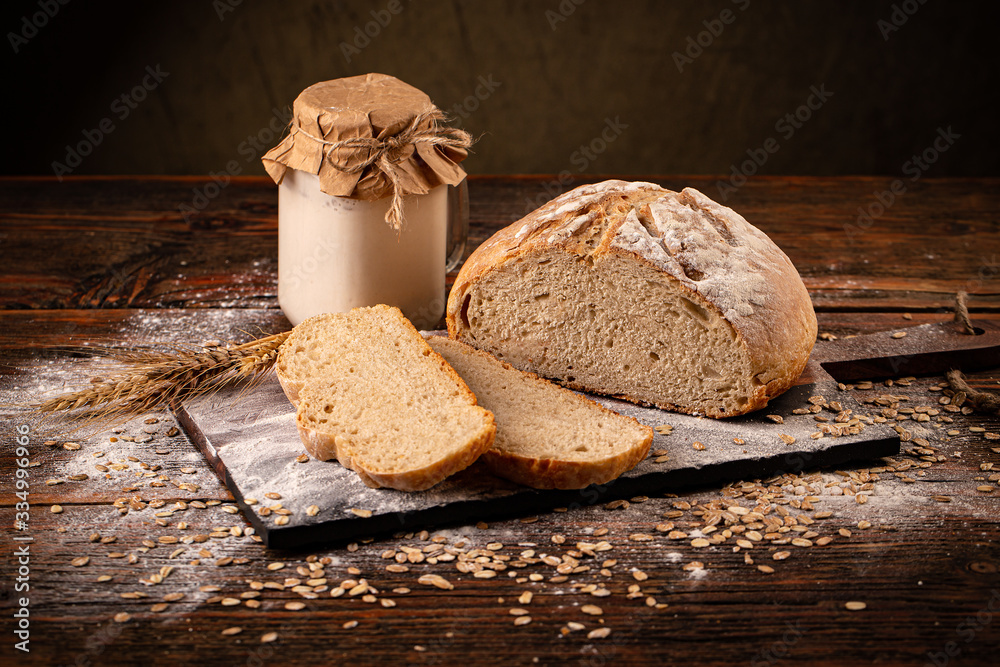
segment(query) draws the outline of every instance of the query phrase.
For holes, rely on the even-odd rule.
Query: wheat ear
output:
[[[276,360],[279,349],[291,331],[272,335],[235,346],[190,349],[176,348],[169,351],[103,351],[116,361],[120,370],[106,378],[95,378],[87,388],[44,399],[32,406],[36,412],[45,415],[61,415],[103,424],[166,406],[174,402],[211,394],[227,386],[236,385],[250,386],[264,377]]]

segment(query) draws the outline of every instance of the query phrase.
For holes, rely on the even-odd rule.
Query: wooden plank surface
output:
[[[1000,418],[947,412],[932,388],[941,377],[851,391],[863,401],[887,394],[910,397],[899,406],[939,410],[928,422],[899,421],[912,434],[902,455],[838,471],[825,470],[753,484],[702,487],[678,496],[634,500],[626,509],[594,504],[481,526],[452,526],[428,535],[384,535],[307,552],[273,552],[256,543],[239,515],[228,514],[229,495],[165,413],[127,423],[122,431],[75,438],[79,451],[30,437],[30,514],[27,531],[15,532],[13,428],[25,419],[19,403],[97,369],[66,348],[120,342],[235,340],[289,326],[274,303],[274,191],[259,179],[236,180],[190,224],[175,209],[205,179],[8,179],[1,182],[0,245],[8,260],[0,269],[0,468],[6,473],[0,496],[5,552],[0,558],[0,611],[6,619],[2,664],[410,664],[818,664],[993,664],[1000,645],[1000,533],[997,476]],[[801,269],[819,309],[820,332],[845,336],[943,320],[956,282],[971,286],[975,316],[1000,321],[996,274],[976,273],[997,250],[996,181],[921,181],[850,250],[841,225],[883,185],[878,179],[758,179],[741,189],[730,203],[775,238]],[[545,193],[546,178],[506,178],[473,181],[473,238],[479,241],[525,206],[521,199]],[[12,615],[18,609],[14,536],[31,536],[31,654],[15,652]],[[328,581],[313,600],[286,587],[254,590],[250,582],[285,585],[286,578],[308,579],[310,558]],[[788,530],[772,536],[725,509],[736,504],[780,519]],[[378,590],[372,603],[359,594],[329,595],[346,580],[362,578]],[[458,571],[457,562],[478,559],[499,570],[493,579]],[[1000,389],[1000,374],[983,370],[970,379],[979,389]],[[383,555],[421,549],[403,572]],[[712,178],[669,178],[664,184],[700,183],[711,194]],[[587,556],[576,544],[604,542],[612,548]],[[453,590],[419,582],[429,573],[447,578]],[[511,608],[527,610],[532,622],[515,627]],[[159,583],[142,584],[166,565],[175,568]],[[171,594],[184,596],[156,612],[152,606]],[[442,546],[454,551],[454,561],[433,557]],[[611,593],[602,598],[580,588],[591,584]],[[604,625],[612,630],[606,639],[586,636]],[[846,610],[848,601],[866,602],[864,611]],[[581,611],[589,603],[602,608],[596,617]],[[561,635],[570,620],[586,628]],[[576,561],[588,570],[560,574]],[[696,547],[701,534],[720,543]],[[279,633],[274,643],[260,643],[267,632]],[[221,630],[238,626],[242,633],[224,637]],[[535,559],[555,555],[560,566]],[[224,607],[219,595],[241,601]]]
[[[235,178],[200,210],[194,209],[195,191],[205,191],[206,179],[166,177],[142,179],[79,178],[60,183],[48,178],[0,178],[2,248],[6,256],[17,259],[0,267],[0,308],[225,307],[276,307],[277,188],[266,178]],[[766,233],[790,256],[802,275],[818,309],[929,310],[949,307],[955,290],[964,289],[972,295],[973,308],[1000,310],[1000,179],[922,179],[870,224],[858,221],[858,207],[869,209],[889,183],[883,178],[768,178],[753,179],[725,201]],[[494,232],[577,182],[537,177],[481,178],[470,179],[470,250]],[[714,177],[693,176],[650,179],[671,188],[695,187],[718,197]]]

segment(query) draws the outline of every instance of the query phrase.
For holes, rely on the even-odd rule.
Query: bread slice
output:
[[[426,489],[470,465],[492,445],[495,433],[493,414],[478,406],[476,398],[459,376],[428,344],[397,308],[382,305],[355,309],[348,313],[316,315],[297,325],[280,350],[275,369],[286,395],[297,408],[296,423],[306,449],[315,459],[338,459],[342,465],[357,472],[367,485],[412,491]]]
[[[653,438],[652,429],[631,418],[616,413],[587,398],[531,374],[522,372],[488,354],[458,341],[439,336],[430,336],[427,341],[462,377],[484,407],[494,412],[497,425],[495,445],[483,454],[482,460],[498,475],[524,485],[542,489],[576,489],[613,480],[645,458]]]
[[[576,188],[498,232],[473,252],[459,273],[448,300],[447,323],[450,336],[490,352],[520,369],[558,380],[567,386],[687,413],[726,417],[757,410],[790,387],[804,368],[817,334],[816,318],[806,288],[788,257],[765,235],[736,213],[689,187],[678,194],[651,183],[608,181]]]

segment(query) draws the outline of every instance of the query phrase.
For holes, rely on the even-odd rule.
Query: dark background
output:
[[[1000,176],[997,159],[995,4],[927,1],[782,2],[759,0],[696,2],[569,0],[451,1],[399,0],[399,14],[389,13],[390,0],[134,2],[130,3],[37,0],[5,3],[2,16],[7,137],[3,174],[53,174],[55,161],[68,165],[68,147],[101,139],[72,169],[73,174],[207,174],[237,159],[243,174],[264,174],[257,157],[277,140],[267,128],[275,111],[287,108],[301,89],[317,81],[373,71],[392,74],[421,89],[480,139],[466,167],[473,173],[727,173],[772,136],[780,148],[757,170],[765,174],[899,174],[910,156],[931,146],[941,127],[961,135],[926,172],[931,176]],[[807,102],[813,85],[833,93],[791,136],[775,123]],[[147,66],[169,74],[124,117],[121,98],[143,82]],[[698,36],[708,46],[679,72],[672,54],[685,51]],[[610,142],[595,141],[611,120],[620,126]],[[717,21],[724,9],[732,12],[728,26]],[[98,132],[102,119],[110,119],[111,132]],[[602,149],[588,156],[578,150],[587,145]],[[353,42],[365,26],[373,36]],[[42,24],[34,33],[24,22]],[[247,137],[267,140],[264,148]]]

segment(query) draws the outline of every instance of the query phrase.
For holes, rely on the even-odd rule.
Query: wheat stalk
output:
[[[209,395],[225,387],[234,385],[251,386],[262,379],[274,364],[280,347],[289,336],[289,331],[272,335],[235,346],[200,348],[175,347],[168,351],[135,350],[129,351],[97,350],[97,352],[113,358],[120,370],[105,378],[94,378],[87,388],[62,394],[42,400],[31,406],[35,412],[44,416],[63,416],[84,421],[84,425],[97,423],[103,425],[195,397]]]

